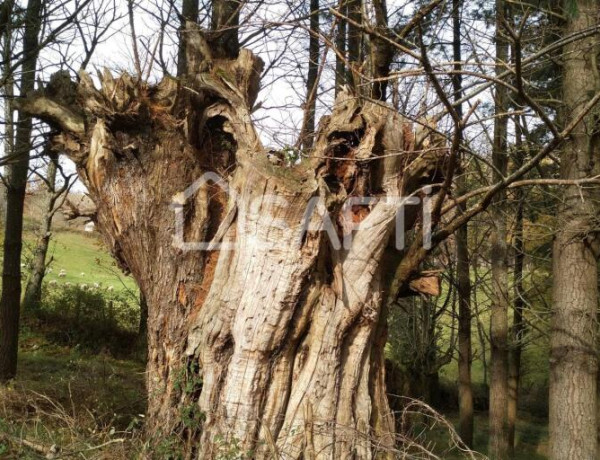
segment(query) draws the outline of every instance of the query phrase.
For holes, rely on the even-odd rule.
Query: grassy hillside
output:
[[[129,290],[137,292],[137,288],[133,279],[129,276],[125,276],[116,265],[114,260],[100,239],[97,233],[88,234],[83,232],[71,230],[59,229],[53,233],[48,255],[51,270],[45,278],[46,283],[54,279],[58,284],[70,283],[74,285],[99,283],[104,288],[112,286],[115,291]],[[35,247],[36,237],[31,225],[27,225],[25,236],[24,264],[30,258]],[[58,276],[61,270],[65,270],[67,274],[63,277]]]

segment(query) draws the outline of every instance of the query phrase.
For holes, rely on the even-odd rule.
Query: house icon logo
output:
[[[425,249],[431,248],[432,226],[432,200],[430,187],[425,187],[422,191],[424,196],[422,200],[417,196],[348,197],[337,216],[330,216],[323,197],[318,195],[312,196],[307,202],[304,214],[297,223],[291,223],[270,214],[269,209],[283,209],[289,205],[285,197],[272,195],[257,196],[247,204],[239,200],[236,191],[220,176],[214,172],[206,172],[183,191],[173,195],[170,207],[175,212],[174,232],[172,245],[185,252],[196,251],[235,250],[240,245],[250,244],[253,248],[263,250],[287,250],[291,244],[300,249],[306,233],[326,232],[333,250],[349,250],[354,246],[356,233],[368,234],[388,221],[395,220],[395,245],[398,250],[403,250],[405,243],[405,207],[422,205],[421,216],[421,223],[423,235],[422,244]],[[186,204],[203,190],[204,195],[208,195],[209,187],[213,190],[217,186],[227,199],[228,207],[217,231],[210,241],[186,241],[185,232]],[[223,241],[234,220],[237,227],[236,241]],[[370,209],[365,219],[356,220],[353,212],[362,209]],[[259,225],[268,226],[267,231],[258,231]],[[337,235],[341,229],[342,239]],[[260,209],[266,205],[267,211]]]
[[[185,252],[194,251],[233,250],[235,247],[235,242],[221,241],[223,236],[219,230],[211,241],[185,241],[184,231],[185,225],[185,205],[191,199],[203,188],[205,188],[211,184],[220,188],[229,199],[229,203],[236,203],[236,194],[235,190],[231,189],[225,180],[215,172],[206,172],[183,191],[173,196],[170,208],[175,212],[175,230],[172,245],[177,248]],[[230,224],[235,213],[230,211],[226,215],[225,219],[221,224],[220,231],[224,224]]]

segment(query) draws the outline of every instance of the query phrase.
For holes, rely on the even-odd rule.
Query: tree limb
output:
[[[85,132],[85,125],[83,116],[79,115],[69,108],[60,104],[49,98],[44,96],[36,96],[28,98],[15,100],[16,107],[21,110],[46,122],[51,125],[59,128],[63,131],[81,135]]]

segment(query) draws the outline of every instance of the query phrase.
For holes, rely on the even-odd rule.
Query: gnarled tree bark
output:
[[[106,71],[99,90],[84,73],[77,87],[78,105],[66,107],[53,100],[53,110],[46,110],[42,94],[20,104],[62,131],[55,139],[74,161],[97,207],[97,225],[116,258],[136,279],[148,303],[148,430],[163,437],[174,433],[186,440],[190,454],[213,459],[232,441],[257,458],[271,457],[275,451],[287,458],[372,458],[394,446],[394,422],[389,410],[384,384],[385,300],[391,294],[388,279],[402,260],[401,252],[383,258],[393,234],[399,202],[382,199],[370,205],[343,206],[348,197],[406,196],[439,179],[443,152],[415,152],[411,127],[401,116],[383,105],[360,101],[342,91],[330,116],[322,118],[311,158],[291,168],[270,161],[250,120],[250,109],[256,97],[262,61],[247,50],[241,50],[236,59],[213,59],[202,32],[194,28],[187,31],[187,74],[181,83],[167,78],[156,86],[146,86],[125,74],[115,79]],[[230,244],[228,250],[187,250],[190,241]],[[353,234],[352,246],[337,248],[331,241]],[[325,233],[321,212],[328,209],[332,230]],[[406,213],[406,225],[411,228],[420,217],[418,212]],[[221,182],[203,181],[207,173]],[[176,216],[185,218],[178,228]],[[310,223],[304,233],[302,222]]]

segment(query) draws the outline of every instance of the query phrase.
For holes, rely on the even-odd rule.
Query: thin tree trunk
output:
[[[318,84],[319,54],[320,49],[319,28],[319,0],[310,0],[310,24],[309,47],[309,57],[306,89],[307,93],[306,100],[307,107],[306,114],[305,138],[303,142],[304,149],[310,149],[313,145],[315,132],[316,122],[315,118],[316,114],[316,107]]]
[[[459,413],[459,433],[463,441],[467,446],[472,447],[473,439],[473,399],[471,377],[471,292],[470,269],[468,242],[468,226],[464,225],[456,232],[457,286],[459,307],[458,332],[458,373]],[[462,57],[461,48],[461,0],[453,0],[453,59],[455,63],[454,67],[456,71],[452,78],[454,93],[454,98],[457,102],[462,96],[462,78],[460,74]],[[467,187],[465,175],[457,177],[457,192],[459,196],[466,192]],[[465,211],[467,204],[461,204],[456,211],[460,213]],[[462,105],[459,104],[456,108],[458,114],[462,119]]]
[[[25,310],[32,310],[38,308],[41,301],[42,288],[42,284],[46,269],[46,260],[51,234],[52,223],[55,211],[55,204],[57,199],[55,186],[57,169],[58,157],[55,153],[50,153],[46,177],[48,188],[44,202],[44,207],[42,221],[39,230],[39,238],[35,249],[30,273],[23,296],[22,305]]]
[[[551,322],[550,396],[549,400],[550,458],[554,460],[571,459],[597,459],[597,422],[596,418],[597,354],[596,342],[597,330],[596,314],[598,305],[597,239],[593,232],[597,229],[598,195],[597,190],[570,186],[563,189],[562,201],[559,207],[557,232],[553,246],[553,312]],[[565,46],[563,52],[564,60],[563,83],[564,115],[565,123],[577,115],[600,86],[597,63],[598,49],[597,37],[591,37]],[[561,179],[575,179],[599,174],[600,148],[597,126],[598,111],[585,117],[563,145],[561,163]],[[600,7],[595,0],[577,0],[575,14],[569,14],[566,24],[565,35],[574,33],[597,24]]]
[[[483,372],[483,379],[482,383],[486,391],[489,390],[489,377],[488,379],[489,371],[487,355],[487,341],[485,333],[486,328],[484,322],[477,320],[478,337],[481,348],[481,357]],[[478,317],[479,313],[478,308],[476,307],[474,308],[475,317]],[[477,305],[476,300],[474,305]]]
[[[12,13],[13,3],[8,1],[2,3],[1,9],[2,21],[2,35],[1,37],[3,45],[2,54],[5,64],[3,69],[2,78],[5,83],[2,92],[4,96],[4,114],[5,124],[3,141],[4,155],[9,155],[15,152],[14,147],[14,121],[13,117],[14,113],[13,101],[14,93],[14,78],[9,63],[13,51],[12,46],[12,36],[13,32],[9,22]],[[6,221],[7,190],[3,181],[1,187],[0,208],[0,222],[3,226]]]
[[[491,360],[490,367],[490,392],[489,421],[490,431],[488,456],[494,460],[506,460],[508,453],[508,442],[506,425],[508,402],[508,309],[509,305],[506,230],[505,203],[506,192],[497,195],[491,208],[492,230],[491,243],[492,287],[492,299],[490,323]],[[498,83],[495,90],[495,117],[492,157],[494,182],[500,181],[507,173],[507,131],[508,119],[506,115],[508,98],[506,88]],[[504,0],[496,0],[496,74],[502,73],[508,60],[508,43],[502,30],[505,17],[506,4]]]
[[[523,315],[524,303],[523,270],[525,253],[524,252],[523,227],[524,195],[522,189],[514,190],[516,209],[514,239],[514,261],[513,284],[514,288],[513,321],[509,361],[508,383],[509,395],[507,413],[507,423],[509,450],[510,456],[514,458],[515,450],[515,431],[518,412],[518,401],[521,365],[521,358],[525,328]],[[519,168],[523,163],[522,138],[521,130],[518,121],[515,121],[516,149],[515,168]]]
[[[16,160],[7,167],[7,206],[5,226],[4,254],[2,280],[2,292],[0,304],[0,381],[6,381],[16,376],[21,290],[21,265],[23,211],[31,145],[32,120],[30,116],[19,110],[16,132],[15,148]],[[20,92],[23,96],[34,90],[37,57],[38,53],[38,36],[41,25],[41,0],[29,0],[25,17],[25,28],[23,40],[23,50],[24,56],[21,72]]]
[[[236,59],[240,48],[238,35],[239,19],[242,6],[244,2],[243,0],[212,0],[211,29],[213,36],[209,39],[214,56],[231,59]]]
[[[362,0],[348,0],[348,16],[350,20],[347,25],[348,31],[348,37],[347,41],[348,45],[348,59],[347,80],[352,86],[354,92],[358,94],[360,90],[360,79],[357,72],[360,65],[362,53],[361,50],[362,36],[362,32],[359,27],[355,26],[353,23],[362,24]]]
[[[487,347],[486,327],[482,320],[481,321],[482,314],[479,308],[478,297],[478,290],[476,289],[472,291],[471,302],[472,316],[475,320],[477,331],[478,342],[481,350],[480,353],[483,370],[483,385],[486,390],[488,390],[488,370]],[[471,271],[477,276],[479,268],[479,259],[477,251],[471,252]],[[476,228],[473,228],[474,232],[474,241],[478,241],[478,232]]]
[[[336,98],[342,88],[346,83],[346,41],[347,43],[346,31],[347,25],[345,20],[338,19],[335,44],[336,50],[336,62],[335,85],[335,92]],[[347,7],[347,0],[339,0],[338,10],[342,15],[346,15],[348,10]]]
[[[199,11],[199,0],[183,0],[182,4],[181,13],[182,17],[180,22],[179,33],[178,62],[177,60],[177,76],[180,77],[186,74],[187,70],[186,55],[187,42],[186,31],[186,21],[190,21],[197,24]]]
[[[387,91],[387,82],[386,78],[389,74],[390,68],[394,53],[394,49],[392,45],[382,38],[374,35],[371,39],[371,48],[370,52],[372,61],[371,64],[374,81],[372,91],[372,99],[386,101]],[[375,17],[376,27],[379,33],[385,36],[389,35],[387,4],[386,0],[373,0],[373,6]]]

